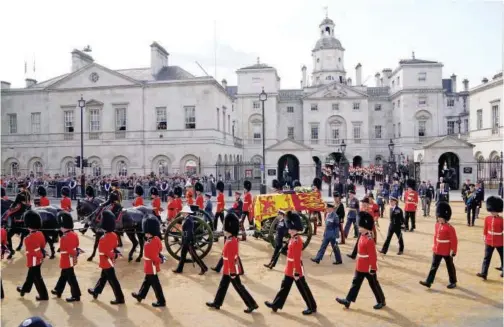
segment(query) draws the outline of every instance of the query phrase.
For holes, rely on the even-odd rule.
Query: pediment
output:
[[[318,90],[306,96],[305,99],[314,99],[329,98],[327,99],[336,98],[358,98],[367,97],[367,94],[363,93],[348,86],[343,84],[338,83],[335,83],[320,87]]]
[[[85,88],[104,87],[127,86],[141,85],[141,82],[135,80],[127,76],[95,63],[92,63],[70,74],[47,87],[47,89],[62,89]]]
[[[104,103],[94,99],[92,99],[86,102],[86,107],[103,107]]]
[[[457,137],[448,135],[450,136],[444,136],[427,143],[422,146],[423,149],[431,149],[442,148],[444,149],[449,148],[447,149],[473,148],[475,145]]]
[[[268,151],[301,151],[312,150],[311,148],[303,144],[291,139],[284,139],[284,140],[277,143],[271,146],[266,149]]]

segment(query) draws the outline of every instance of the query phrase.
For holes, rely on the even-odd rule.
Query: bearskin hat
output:
[[[154,187],[154,186],[150,188],[150,195],[158,196],[159,194],[159,189],[158,191],[157,187]]]
[[[336,192],[333,192],[333,197],[339,197],[337,198],[341,197],[340,193],[338,191],[334,191]]]
[[[313,181],[313,186],[314,186],[319,190],[323,189],[322,188],[322,180],[319,178],[314,178]]]
[[[237,235],[238,237],[239,229],[239,222],[238,218],[235,214],[231,213],[229,213],[225,216],[224,223],[224,231],[225,231],[231,234],[236,237]]]
[[[216,189],[221,192],[224,192],[225,185],[224,184],[222,181],[218,181],[216,185]]]
[[[174,189],[174,191],[173,191],[176,196],[181,197],[183,192],[182,188],[180,186],[176,186]]]
[[[95,192],[93,187],[89,185],[86,188],[85,192],[87,196],[91,197],[92,198],[96,197],[95,196]]]
[[[41,186],[40,186],[37,188],[37,192],[39,196],[44,197],[48,194],[47,193],[45,187]]]
[[[140,185],[136,185],[135,188],[135,194],[139,196],[143,196],[144,192],[144,190],[142,186]]]
[[[302,231],[304,228],[300,217],[299,214],[298,214],[294,212],[291,211],[287,212],[287,225],[288,229],[293,229],[298,231]]]
[[[70,190],[68,186],[65,186],[61,188],[61,194],[64,196],[68,196],[66,197],[70,196]]]
[[[280,190],[282,187],[280,183],[277,179],[274,179],[272,182],[272,187],[275,189]]]
[[[167,196],[173,198],[175,197],[175,195],[173,191],[169,191],[171,192],[168,192]]]
[[[42,226],[42,220],[38,212],[32,210],[28,210],[24,215],[23,217],[25,226],[28,228],[37,230],[41,228]]]
[[[119,187],[119,181],[116,179],[115,179],[111,181],[111,186],[115,187]]]
[[[417,182],[413,179],[408,179],[406,182],[407,187],[413,189],[415,189],[416,183]]]
[[[34,316],[24,320],[19,326],[20,327],[53,327],[52,324],[50,324],[44,321],[41,317],[37,316]]]
[[[503,211],[503,199],[495,196],[491,196],[487,198],[486,203],[486,207],[488,212],[493,212],[502,213]]]
[[[160,228],[160,224],[159,220],[155,217],[149,217],[149,218],[143,220],[143,231],[144,233],[148,233],[154,236],[158,236],[159,237],[161,233]]]
[[[361,200],[359,201],[362,203],[369,204],[370,202],[369,198],[370,197],[366,196]]]
[[[194,186],[195,191],[199,192],[203,192],[204,190],[203,184],[199,182],[196,182]]]
[[[296,187],[300,187],[302,186],[299,180],[295,180],[293,181],[293,185],[294,189]]]
[[[112,232],[115,230],[116,220],[115,222],[116,218],[115,215],[109,210],[105,210],[102,214],[101,228],[107,232]]]
[[[436,217],[446,219],[444,220],[449,221],[451,217],[452,213],[451,207],[450,206],[448,202],[446,202],[442,201],[438,203],[436,207]]]
[[[367,212],[366,211],[363,211],[359,212],[358,226],[370,231],[373,229],[374,224],[374,220],[372,216]]]
[[[60,227],[68,229],[73,229],[74,227],[73,219],[71,215],[68,212],[64,211],[60,211],[57,215],[57,220],[58,222]]]
[[[250,191],[252,187],[252,185],[250,181],[246,180],[245,180],[243,184],[244,188],[246,191]]]
[[[372,192],[370,191],[368,195],[368,199],[369,198],[374,200],[374,196]]]
[[[2,198],[6,196],[6,191],[4,187],[1,187],[1,196]]]

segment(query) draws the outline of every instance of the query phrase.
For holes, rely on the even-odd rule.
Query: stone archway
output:
[[[352,165],[354,168],[361,167],[362,167],[362,157],[357,155],[358,156],[354,156],[353,159]]]
[[[297,157],[291,154],[285,154],[279,158],[278,162],[277,177],[281,184],[285,185],[287,182],[290,186],[293,180],[299,180],[299,161]]]
[[[322,163],[319,157],[315,156],[312,157],[312,158],[315,164],[315,177],[322,178]]]
[[[439,157],[438,164],[438,177],[443,177],[444,181],[449,185],[451,190],[458,190],[460,183],[460,161],[458,157],[455,153],[451,152],[445,152]]]

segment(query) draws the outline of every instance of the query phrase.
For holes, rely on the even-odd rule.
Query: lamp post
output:
[[[346,184],[346,181],[348,173],[348,163],[345,155],[345,151],[347,146],[343,138],[342,141],[340,145],[340,151],[342,155],[341,159],[340,160],[340,164],[343,168],[343,173],[344,181]]]
[[[81,94],[81,98],[82,99],[78,100],[78,107],[79,105],[81,111],[80,120],[81,137],[80,144],[81,149],[80,154],[80,158],[81,178],[81,196],[83,199],[85,192],[85,183],[84,162],[84,143],[83,122],[83,115],[84,109],[86,105],[86,103]]]
[[[394,144],[392,139],[390,139],[388,146],[390,152],[389,163],[389,180],[391,176],[391,174],[395,173],[395,163],[394,148],[395,144]]]
[[[259,95],[259,100],[261,101],[262,105],[262,160],[263,158],[262,163],[261,181],[260,194],[266,194],[266,187],[265,166],[266,161],[265,154],[265,102],[267,99],[267,95],[262,87],[262,91]]]

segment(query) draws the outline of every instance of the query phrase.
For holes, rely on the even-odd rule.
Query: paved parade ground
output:
[[[273,249],[264,241],[250,238],[245,242],[240,242],[240,252],[246,273],[242,280],[258,303],[260,308],[251,315],[243,313],[244,305],[235,291],[231,287],[220,311],[209,310],[204,303],[213,300],[221,275],[211,271],[202,276],[198,275],[199,270],[188,263],[183,274],[176,275],[171,272],[177,262],[170,257],[161,268],[160,278],[167,301],[167,308],[155,309],[149,304],[155,300],[152,290],[145,301],[139,305],[129,294],[139,289],[143,278],[143,263],[128,263],[125,257],[117,260],[116,271],[126,297],[126,305],[113,306],[108,303],[114,298],[109,285],[96,301],[85,291],[94,285],[100,273],[97,263],[98,257],[92,262],[85,261],[92,249],[92,233],[80,237],[81,247],[88,252],[79,258],[76,273],[83,295],[80,303],[69,304],[63,299],[70,294],[67,286],[62,299],[53,298],[41,303],[35,301],[35,290],[21,298],[16,291],[16,286],[21,285],[26,275],[24,251],[16,254],[12,262],[2,261],[2,276],[5,298],[2,302],[1,322],[4,327],[17,327],[25,318],[38,314],[57,327],[64,326],[80,327],[113,326],[313,326],[503,326],[502,277],[494,267],[500,266],[498,254],[494,253],[487,282],[474,275],[480,270],[484,251],[482,236],[482,219],[486,214],[483,208],[475,227],[466,227],[463,205],[458,203],[452,205],[454,213],[451,223],[456,227],[459,240],[459,248],[455,261],[459,287],[447,290],[448,278],[443,262],[431,290],[419,285],[417,281],[426,279],[431,263],[434,218],[417,217],[417,231],[404,234],[405,254],[397,257],[397,241],[394,237],[386,258],[380,255],[378,261],[378,277],[386,297],[387,306],[381,310],[372,310],[375,301],[368,284],[364,281],[358,300],[347,310],[335,302],[335,297],[344,297],[349,290],[356,262],[344,256],[344,264],[335,266],[329,258],[330,249],[319,266],[311,261],[321,243],[321,230],[303,253],[304,266],[307,279],[318,305],[318,312],[311,316],[303,316],[300,312],[306,308],[297,288],[293,287],[283,310],[273,313],[263,303],[274,298],[282,280],[285,257],[281,258],[276,268],[270,271],[262,265],[268,263]],[[53,288],[60,273],[57,260],[46,259],[41,269],[48,291]],[[218,261],[222,244],[222,239],[204,260],[210,268]],[[380,249],[388,226],[388,218],[380,219],[381,233],[378,237],[378,249]],[[356,239],[351,237],[341,248],[343,254],[351,252]],[[123,252],[130,249],[130,242],[125,239]],[[16,236],[13,243],[17,246],[19,240]]]

